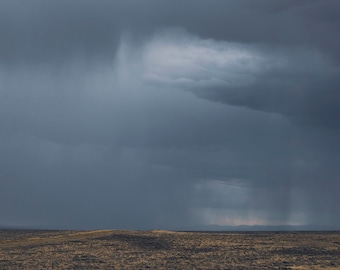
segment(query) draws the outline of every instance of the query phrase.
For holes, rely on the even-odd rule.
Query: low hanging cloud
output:
[[[327,55],[314,49],[297,47],[278,47],[270,48],[259,45],[250,45],[232,42],[220,42],[212,40],[203,40],[182,31],[173,30],[156,36],[146,45],[141,57],[141,67],[140,71],[144,80],[162,86],[167,85],[188,90],[200,97],[219,102],[266,112],[279,113],[297,123],[320,126],[338,129],[339,107],[340,98],[338,93],[339,79],[339,70]]]

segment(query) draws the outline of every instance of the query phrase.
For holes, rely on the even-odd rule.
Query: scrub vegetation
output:
[[[1,230],[0,235],[0,269],[7,269],[301,269],[340,269],[340,232],[181,232],[159,231],[122,231],[118,230],[86,231],[39,231],[17,230]]]

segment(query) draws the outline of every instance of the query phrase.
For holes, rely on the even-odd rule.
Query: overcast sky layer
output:
[[[269,0],[211,0],[161,1],[157,0],[77,1],[11,1],[0,1],[0,227],[20,227],[62,229],[178,229],[210,224],[225,225],[291,225],[314,224],[340,228],[340,2],[336,0],[273,1]]]

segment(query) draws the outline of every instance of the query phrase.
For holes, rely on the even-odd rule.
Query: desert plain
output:
[[[340,231],[330,232],[195,232],[145,231],[103,230],[91,231],[50,231],[28,230],[0,230],[0,269],[300,269],[340,269]]]

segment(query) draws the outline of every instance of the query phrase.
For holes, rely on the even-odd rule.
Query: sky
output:
[[[152,0],[80,1],[4,0],[0,5],[0,227],[59,229],[178,229],[209,225],[296,225],[311,224],[340,228],[340,3],[336,0],[273,1],[269,0],[178,0],[166,1]]]

